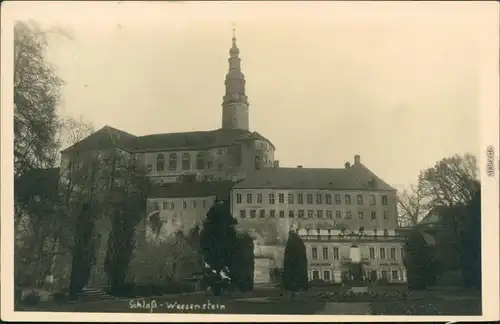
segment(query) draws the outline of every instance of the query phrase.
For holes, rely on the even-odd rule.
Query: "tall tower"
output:
[[[249,118],[248,109],[249,105],[245,91],[245,79],[240,66],[241,60],[239,57],[239,50],[236,44],[235,29],[233,28],[232,46],[229,51],[230,57],[228,60],[229,64],[229,70],[226,75],[225,84],[226,89],[222,105],[223,109],[222,116],[222,129],[236,129],[249,130]]]

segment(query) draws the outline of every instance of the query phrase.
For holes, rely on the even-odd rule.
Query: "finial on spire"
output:
[[[233,33],[232,42],[232,46],[230,50],[230,53],[231,57],[237,57],[239,53],[239,50],[236,44],[235,29],[236,24],[234,23],[232,23],[233,28],[232,29]]]

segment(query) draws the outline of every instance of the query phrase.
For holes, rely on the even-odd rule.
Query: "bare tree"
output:
[[[30,169],[52,167],[57,161],[58,142],[56,138],[60,125],[59,120],[56,115],[56,107],[60,98],[60,89],[64,81],[57,75],[53,67],[45,58],[45,51],[48,45],[47,34],[57,32],[57,30],[43,30],[34,22],[25,22],[17,21],[14,27],[14,154],[14,172],[15,178]]]
[[[399,226],[404,227],[411,227],[415,225],[426,216],[429,210],[428,200],[422,189],[421,183],[416,184],[418,185],[413,185],[397,193],[397,205],[399,214],[398,219]]]

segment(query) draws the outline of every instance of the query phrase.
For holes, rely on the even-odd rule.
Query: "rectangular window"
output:
[[[258,204],[262,203],[262,193],[258,193],[257,196],[257,203],[260,203]]]
[[[401,259],[404,260],[404,248],[401,248],[401,252],[400,250],[401,254]]]
[[[371,219],[376,219],[376,211],[372,211],[371,214]]]
[[[351,219],[352,217],[352,213],[350,212],[346,212],[346,219]]]
[[[250,216],[251,218],[255,218],[256,216],[256,211],[255,210],[251,210],[250,212]]]
[[[304,210],[299,210],[298,215],[299,218],[304,218],[305,215]]]
[[[328,270],[324,270],[323,275],[323,280],[325,281],[329,281],[331,280],[330,275],[330,271]]]
[[[312,194],[307,194],[307,204],[313,204],[313,198]]]
[[[163,209],[168,209],[168,202],[163,202]]]
[[[202,207],[205,208],[206,208],[207,203],[206,200],[203,200],[202,203]]]
[[[371,247],[370,246],[369,251],[370,259],[375,259],[375,248]]]
[[[284,203],[284,195],[283,193],[279,193],[278,195],[279,201],[279,203]]]
[[[363,196],[361,195],[357,195],[357,201],[358,205],[363,205]]]
[[[293,194],[288,194],[288,204],[293,204],[294,202],[294,198]]]
[[[328,219],[332,219],[333,217],[333,212],[331,210],[327,210],[327,217]]]
[[[192,206],[193,208],[197,208],[197,204],[196,200],[193,200],[192,202]]]
[[[250,204],[252,203],[252,194],[247,194],[247,203]]]
[[[375,195],[370,195],[370,205],[376,205],[376,200]]]
[[[308,210],[308,218],[312,218],[313,216],[313,210]]]
[[[280,218],[284,218],[285,214],[286,213],[282,210],[278,212],[280,213],[279,214]]]
[[[275,218],[276,214],[276,211],[274,210],[270,210],[270,216],[271,218]]]
[[[335,260],[338,260],[339,258],[339,249],[338,247],[334,247],[333,250],[333,255]]]
[[[380,259],[385,259],[386,257],[385,252],[385,248],[380,248]]]
[[[396,260],[396,248],[391,248],[390,250],[390,254],[391,260]]]
[[[316,247],[312,247],[312,259],[317,259],[318,257],[318,252]]]
[[[387,196],[381,196],[382,205],[388,205],[388,200]]]
[[[303,204],[303,194],[298,194],[298,204]]]
[[[387,271],[383,270],[385,271],[381,271],[381,278],[388,280],[388,275]]]
[[[386,219],[386,221],[389,217],[388,213],[386,210],[384,213],[384,219]]]
[[[340,205],[341,203],[341,195],[339,194],[335,194],[335,203],[336,205]]]
[[[294,211],[293,210],[289,210],[289,218],[294,218]]]
[[[275,198],[274,194],[269,194],[269,202],[270,204],[274,204],[275,202]]]
[[[322,218],[323,216],[323,210],[317,210],[317,218]]]
[[[364,215],[363,212],[358,212],[358,218],[360,219],[364,219]]]
[[[350,195],[346,194],[345,197],[345,203],[348,205],[352,204],[351,203],[351,199]]]
[[[315,280],[319,280],[319,272],[318,270],[314,270],[313,272],[312,270],[312,279]]]
[[[213,162],[209,161],[207,163],[207,169],[211,169],[212,167],[212,163]]]
[[[316,204],[322,204],[322,194],[317,194],[316,197]]]
[[[246,211],[244,210],[240,210],[240,218],[245,218],[246,216]]]
[[[326,204],[327,204],[331,205],[332,203],[332,198],[331,194],[326,194],[325,196],[325,200]]]
[[[396,270],[392,270],[392,280],[397,281],[395,280],[399,280],[398,273],[398,271]]]
[[[328,253],[328,249],[327,247],[323,247],[322,254],[324,260],[327,260],[329,256]]]
[[[261,209],[260,212],[260,217],[261,219],[265,218],[265,210]]]
[[[240,194],[236,194],[236,201],[238,204],[242,203],[242,195]]]
[[[336,217],[337,219],[341,219],[342,216],[341,211],[336,211]]]

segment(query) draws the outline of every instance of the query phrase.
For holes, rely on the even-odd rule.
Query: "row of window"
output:
[[[195,170],[204,170],[205,168],[212,169],[212,161],[206,161],[206,153],[202,152],[196,153],[195,162]],[[168,156],[168,162],[167,164],[168,170],[175,171],[178,167],[178,153],[170,153]],[[181,156],[181,170],[191,170],[191,154],[187,153],[183,153]],[[166,159],[164,154],[158,154],[156,160],[156,171],[161,172],[165,170]],[[150,172],[152,171],[152,165],[148,163],[147,167],[147,171]],[[220,171],[224,168],[224,164],[220,163],[217,166]],[[219,153],[217,154],[222,154],[222,148]]]
[[[308,204],[332,204],[332,195],[328,193],[327,194],[317,193],[314,200],[313,194],[305,194],[305,200],[304,199],[304,194],[300,193],[297,196],[296,204],[304,204],[304,200]],[[274,193],[269,193],[268,198],[269,204],[275,204],[276,200],[276,196]],[[287,198],[287,204],[295,204],[295,195],[290,193]],[[246,204],[253,204],[253,194],[249,192],[246,196]],[[285,194],[280,192],[277,196],[278,203],[285,203]],[[351,194],[344,194],[344,204],[351,205]],[[334,199],[336,206],[341,204],[341,194],[334,194]],[[357,196],[357,205],[364,205],[364,199],[363,195],[359,194]],[[243,203],[243,194],[236,194],[236,203],[239,204]],[[263,197],[261,192],[256,195],[256,203],[263,203]],[[376,205],[376,199],[375,195],[370,195],[370,199],[369,204],[373,206]],[[381,205],[388,205],[388,197],[384,195],[385,196],[381,196]]]
[[[321,219],[325,218],[328,219],[333,219],[333,210],[307,210],[307,218],[313,218],[315,217]],[[306,210],[288,210],[288,218],[306,218]],[[353,218],[352,212],[349,211],[345,212],[345,218],[342,211],[335,211],[335,219],[343,219],[341,218],[349,219]],[[285,211],[283,210],[275,211],[277,210],[270,210],[268,216],[271,218],[276,218],[278,214],[280,218],[285,218]],[[266,210],[261,209],[258,210],[259,218],[263,219],[266,218]],[[257,210],[251,209],[249,212],[249,218],[257,218]],[[247,218],[247,210],[242,209],[244,210],[240,210],[240,218]],[[369,217],[373,220],[377,219],[377,212],[372,210]],[[361,211],[356,214],[359,219],[365,219],[365,214]],[[386,210],[383,213],[383,219],[389,219],[389,214]]]
[[[187,201],[182,201],[182,206],[183,210],[189,208],[187,207],[198,208],[198,205],[196,200],[192,200],[190,205]],[[164,201],[162,205],[162,209],[166,210],[169,209],[175,209],[175,202],[170,202]],[[159,204],[156,200],[153,204],[153,208],[156,210],[159,210]],[[206,199],[201,201],[202,208],[206,208],[207,207],[207,203]]]
[[[381,272],[380,270],[380,278],[384,278],[384,279],[396,281],[401,279],[403,278],[402,274],[400,270],[390,270],[390,272],[386,270],[382,270]],[[328,281],[332,281],[331,272],[329,269],[325,269],[322,273],[323,277],[321,279],[320,277],[320,270],[312,270],[311,274],[312,274],[311,278],[312,280],[316,280],[323,279],[321,280]],[[368,275],[373,279],[377,279],[378,274],[376,270],[374,270]],[[391,274],[391,278],[389,278],[389,273]]]
[[[330,257],[329,252],[330,251],[328,247],[322,247],[322,259],[327,261]],[[313,260],[318,260],[318,247],[311,247],[311,255]],[[386,248],[382,247],[379,250],[379,257],[381,260],[385,260],[387,256],[386,253]],[[390,248],[390,252],[389,257],[390,260],[397,260],[396,252],[396,248]],[[371,247],[369,249],[369,259],[376,259],[375,248]],[[339,248],[334,246],[333,251],[333,259],[338,260],[339,258]],[[404,250],[405,249],[401,248],[401,259],[405,258],[404,257]]]

